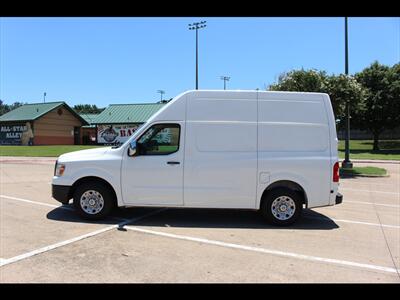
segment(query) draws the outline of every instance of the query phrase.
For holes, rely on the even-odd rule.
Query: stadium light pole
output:
[[[157,93],[160,93],[161,98],[161,102],[163,99],[163,94],[165,94],[165,91],[163,90],[158,90]]]
[[[346,119],[345,140],[345,158],[343,162],[342,163],[342,167],[345,168],[352,168],[353,164],[350,160],[349,142],[350,140],[350,106],[349,99],[346,99],[346,108],[345,106],[346,114]],[[345,73],[347,77],[348,75],[348,19],[349,18],[345,17]]]
[[[206,21],[201,21],[203,22],[195,22],[192,24],[188,24],[189,28],[189,30],[196,30],[196,91],[198,88],[198,30],[206,27]]]
[[[221,76],[220,79],[224,81],[224,90],[226,90],[226,81],[229,81],[230,79],[230,77],[226,76]]]

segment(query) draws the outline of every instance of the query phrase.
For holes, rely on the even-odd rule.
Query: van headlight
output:
[[[63,175],[65,170],[65,164],[61,164],[57,161],[56,163],[54,175],[55,176],[59,177]]]

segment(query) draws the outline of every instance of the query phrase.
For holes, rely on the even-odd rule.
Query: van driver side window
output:
[[[137,142],[137,149],[140,155],[166,155],[171,154],[178,151],[179,147],[180,133],[180,124],[155,124],[148,129],[139,139]]]

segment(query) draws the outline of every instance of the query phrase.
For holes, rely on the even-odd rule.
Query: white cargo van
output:
[[[247,209],[259,210],[271,224],[289,225],[299,218],[303,207],[309,208],[339,204],[343,196],[338,192],[339,170],[335,121],[330,99],[327,94],[317,93],[251,91],[221,91],[201,90],[182,93],[173,99],[142,125],[128,141],[118,147],[109,147],[79,151],[61,155],[56,163],[52,186],[53,197],[63,203],[68,203],[71,198],[81,216],[90,219],[100,219],[109,214],[113,207],[150,206],[175,207]]]

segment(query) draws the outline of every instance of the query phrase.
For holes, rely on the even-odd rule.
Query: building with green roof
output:
[[[94,123],[97,124],[141,124],[145,122],[155,113],[162,107],[166,104],[162,103],[144,103],[142,104],[111,104],[97,116]]]
[[[0,116],[0,144],[28,144],[30,140],[34,145],[67,144],[108,144],[121,143],[127,140],[137,129],[140,125],[144,123],[154,114],[167,103],[117,104],[111,104],[99,114],[78,114],[64,102],[55,102],[26,104]]]
[[[25,145],[30,144],[38,145],[71,144],[81,144],[80,131],[82,126],[90,124],[63,101],[58,102],[36,103],[23,105],[7,113],[0,116],[0,145],[10,144],[15,145],[21,144]]]

